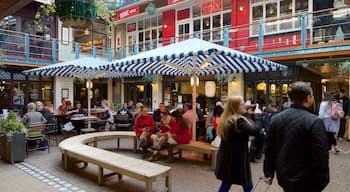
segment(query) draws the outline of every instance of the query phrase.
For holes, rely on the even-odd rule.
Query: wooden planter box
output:
[[[24,161],[25,157],[25,146],[26,148],[25,139],[25,134],[23,133],[19,134],[16,134],[12,136],[0,136],[0,153],[1,159],[13,164],[13,163],[18,162]]]

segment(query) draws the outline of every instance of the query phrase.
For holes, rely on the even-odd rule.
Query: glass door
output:
[[[191,29],[190,26],[190,21],[186,21],[184,22],[179,22],[179,24],[177,26],[177,33],[178,41],[182,41],[190,38],[191,31],[189,30]]]

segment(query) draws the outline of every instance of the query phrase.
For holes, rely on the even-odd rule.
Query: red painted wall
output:
[[[167,45],[170,44],[170,38],[175,37],[175,32],[176,28],[175,21],[175,15],[176,11],[174,10],[170,10],[162,13],[162,17],[163,31],[163,45]]]

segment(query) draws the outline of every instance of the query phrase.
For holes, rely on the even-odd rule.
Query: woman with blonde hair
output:
[[[252,190],[253,186],[249,161],[248,144],[249,136],[258,134],[260,130],[252,125],[247,118],[243,116],[247,111],[243,98],[239,96],[235,96],[228,99],[219,121],[217,133],[222,138],[217,157],[217,163],[215,172],[217,179],[223,181],[218,192],[228,192],[233,184],[241,185],[244,192],[249,192]]]

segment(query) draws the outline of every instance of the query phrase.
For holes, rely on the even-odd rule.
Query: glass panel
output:
[[[144,22],[144,29],[146,29],[146,30],[150,28],[150,19],[145,19]]]
[[[2,80],[0,83],[0,107],[3,108],[9,108],[11,102],[8,101],[10,101],[11,85],[10,81],[8,81]],[[22,100],[24,96],[24,94],[23,93]],[[23,106],[24,102],[24,100],[22,104]]]
[[[280,88],[280,84],[278,83],[271,83],[270,86],[270,96],[269,100],[274,103],[279,103],[279,102],[281,99]]]
[[[152,17],[151,20],[151,27],[156,27],[157,25],[157,15],[156,17]]]
[[[262,106],[266,106],[266,96],[267,84],[264,82],[257,82],[256,87],[256,102],[260,104]]]
[[[258,25],[260,20],[263,16],[263,7],[262,5],[260,6],[254,6],[252,9],[252,14],[253,18],[252,19],[253,23],[251,31],[252,35],[257,35],[259,31]]]
[[[292,15],[293,6],[292,5],[292,0],[284,0],[280,2],[280,16],[285,16],[285,19],[281,20],[280,26],[280,30],[285,30],[292,29],[293,27],[293,21],[292,17],[287,17],[291,15]]]
[[[161,27],[159,28],[158,29],[158,41],[160,47],[162,43],[162,27]]]
[[[145,41],[149,41],[150,39],[150,31],[145,31]]]
[[[29,89],[29,102],[35,102],[39,100],[39,96],[40,86],[39,82],[30,82]]]
[[[231,4],[232,0],[223,0],[223,10],[227,10],[231,9]]]
[[[200,5],[196,5],[192,7],[193,11],[193,17],[196,17],[201,16],[201,6]]]
[[[210,17],[206,17],[208,18],[204,18],[203,21],[203,30],[210,29]]]
[[[51,94],[52,88],[51,83],[43,83],[42,92],[42,100],[43,102],[50,101],[51,101]]]
[[[142,20],[138,22],[138,30],[143,30],[144,29],[144,25],[143,20]]]
[[[223,14],[223,26],[231,26],[231,12]]]
[[[221,27],[221,15],[215,15],[217,16],[213,16],[213,28]]]
[[[151,39],[157,39],[157,29],[153,29],[152,31],[152,35]]]
[[[295,0],[295,8],[296,12],[303,11],[307,11],[308,9],[308,1],[304,0]]]
[[[162,15],[159,15],[158,18],[158,26],[162,26]]]
[[[193,29],[194,32],[199,31],[200,31],[200,21],[201,21],[199,18],[198,20],[194,20]]]
[[[215,15],[217,16],[213,16],[213,38],[214,42],[216,40],[221,40],[221,28],[220,30],[221,24],[221,15]]]
[[[266,5],[266,18],[267,20],[272,19],[277,17],[277,3],[271,3]],[[266,25],[265,32],[267,33],[276,32],[277,30],[277,25],[275,21],[271,21],[273,22],[267,22]]]
[[[210,22],[211,24],[210,20],[210,17],[206,17],[208,18],[204,18],[203,21],[203,26],[202,24],[203,31],[206,31],[204,32],[203,33],[203,40],[210,41],[210,30],[209,32],[210,28]]]
[[[179,25],[178,28],[178,34],[181,35],[183,34],[183,25]]]
[[[139,32],[139,41],[141,44],[144,40],[144,32]],[[131,40],[131,36],[129,36],[129,43],[132,44]]]
[[[188,23],[184,25],[185,29],[184,28],[185,31],[184,32],[185,34],[189,34],[190,31],[189,28],[190,30],[189,23]]]

